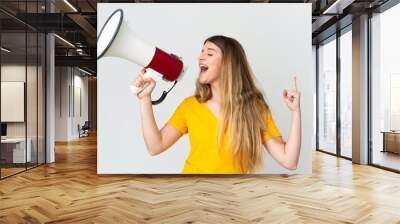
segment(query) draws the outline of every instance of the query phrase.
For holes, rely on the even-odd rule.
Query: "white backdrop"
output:
[[[291,115],[282,98],[282,90],[293,87],[293,75],[297,74],[299,88],[301,92],[302,128],[302,147],[298,169],[290,172],[283,168],[266,153],[265,164],[265,173],[271,174],[282,173],[296,173],[311,174],[311,152],[313,146],[314,122],[314,101],[315,79],[312,67],[311,22],[311,4],[220,3],[206,4],[195,3],[187,4],[180,3],[168,4],[144,3],[122,4],[108,3],[98,5],[98,32],[110,14],[118,8],[123,9],[125,17],[133,31],[149,43],[153,44],[168,52],[180,56],[189,67],[185,77],[173,90],[162,104],[153,107],[158,126],[161,128],[173,113],[180,102],[194,93],[195,83],[198,73],[197,59],[199,55],[204,41],[207,37],[218,34],[234,37],[243,45],[254,72],[271,108],[274,120],[286,140],[291,120]],[[142,135],[138,99],[130,92],[129,85],[141,68],[134,64],[118,58],[103,58],[98,61],[98,174],[161,174],[180,173],[190,150],[190,146],[187,134],[165,152],[153,157],[148,154]],[[153,99],[158,98],[163,89],[169,87],[168,83],[157,84]]]

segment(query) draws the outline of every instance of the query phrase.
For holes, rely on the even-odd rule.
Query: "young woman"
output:
[[[163,152],[173,145],[182,135],[188,133],[191,146],[191,150],[181,173],[205,173],[210,174],[233,173],[254,173],[263,172],[263,148],[267,150],[276,161],[284,167],[292,170],[297,168],[300,153],[301,139],[300,93],[297,89],[296,78],[294,80],[294,90],[284,90],[283,98],[292,114],[291,126],[287,142],[283,141],[280,133],[275,124],[270,110],[261,92],[255,83],[255,79],[248,62],[243,47],[235,39],[223,36],[212,36],[205,41],[199,57],[199,67],[200,71],[196,86],[195,95],[187,98],[180,104],[162,129],[158,129],[153,113],[151,101],[151,93],[155,86],[155,81],[150,78],[143,78],[145,70],[141,71],[134,83],[138,87],[143,87],[142,91],[137,94],[140,103],[142,122],[142,129],[146,146],[151,155],[157,155]]]

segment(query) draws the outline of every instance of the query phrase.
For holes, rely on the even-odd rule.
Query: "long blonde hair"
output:
[[[212,36],[205,40],[204,45],[207,41],[211,42],[220,48],[222,52],[222,64],[220,77],[221,103],[220,107],[221,115],[221,120],[219,121],[218,136],[218,143],[221,148],[222,135],[228,132],[230,148],[234,154],[237,167],[244,173],[251,173],[262,167],[263,162],[262,137],[263,132],[266,131],[266,114],[270,111],[262,93],[256,85],[255,78],[247,59],[244,49],[238,41],[232,38],[223,36]],[[212,97],[212,92],[209,84],[201,84],[198,79],[196,85],[195,97],[199,102],[204,103]]]

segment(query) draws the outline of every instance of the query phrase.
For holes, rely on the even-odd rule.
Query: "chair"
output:
[[[79,123],[78,126],[79,138],[82,137],[87,137],[89,134],[90,124],[89,126],[89,121],[85,121],[85,123],[80,127]]]

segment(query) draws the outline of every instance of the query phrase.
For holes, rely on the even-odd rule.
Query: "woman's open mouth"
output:
[[[208,70],[208,66],[206,65],[200,65],[200,73],[206,72]]]

